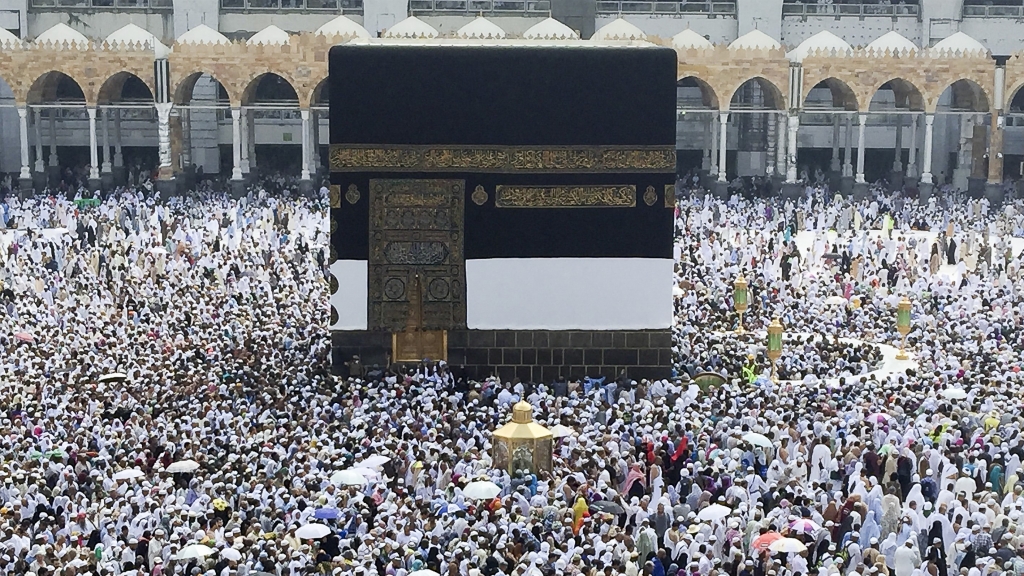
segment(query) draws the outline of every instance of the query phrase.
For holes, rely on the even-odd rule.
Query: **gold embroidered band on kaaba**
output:
[[[536,186],[498,185],[495,194],[495,206],[499,208],[552,208],[607,207],[631,208],[636,206],[636,188],[632,185],[595,185],[573,186]]]
[[[330,152],[330,167],[333,172],[485,172],[493,173],[544,172],[615,172],[619,173],[642,172],[674,172],[676,165],[676,154],[673,146],[626,147],[612,146],[578,147],[490,146],[465,146],[447,145],[411,146],[332,144]]]

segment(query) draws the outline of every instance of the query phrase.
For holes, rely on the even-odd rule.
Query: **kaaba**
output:
[[[670,376],[671,350],[677,58],[674,50],[647,44],[599,45],[588,42],[532,44],[528,41],[479,42],[374,40],[367,44],[336,46],[330,52],[330,323],[333,363],[338,371],[356,354],[364,367],[443,359],[477,380],[491,376],[537,382],[623,374],[634,379]]]

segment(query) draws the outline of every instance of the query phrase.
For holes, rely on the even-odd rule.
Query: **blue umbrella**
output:
[[[339,511],[335,508],[322,508],[315,510],[314,515],[315,519],[329,519],[331,520],[339,518]]]

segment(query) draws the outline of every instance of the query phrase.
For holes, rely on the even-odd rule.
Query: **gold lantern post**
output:
[[[739,318],[738,327],[735,334],[744,334],[743,319],[743,315],[748,308],[748,303],[747,299],[748,291],[747,292],[748,284],[742,273],[741,273],[734,282],[734,293],[733,291],[734,306]]]
[[[783,327],[778,317],[775,317],[767,330],[768,335],[767,346],[767,354],[771,362],[771,378],[772,382],[778,382],[776,367],[777,360],[781,357],[782,351],[782,347]]]
[[[493,434],[492,458],[494,467],[507,470],[511,475],[517,470],[528,470],[532,472],[552,470],[553,434],[545,427],[533,421],[532,415],[533,407],[529,402],[521,401],[513,406],[512,421],[497,430]]]
[[[907,336],[911,330],[911,313],[912,303],[905,295],[900,301],[897,308],[897,330],[901,335],[901,339],[899,351],[895,357],[898,360],[908,360],[909,357],[905,349]]]

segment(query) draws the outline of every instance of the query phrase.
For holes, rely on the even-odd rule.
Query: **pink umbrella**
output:
[[[875,413],[866,417],[866,421],[876,424],[881,424],[885,423],[890,419],[889,415],[882,413]]]
[[[811,533],[821,528],[819,525],[810,519],[803,518],[794,521],[789,526],[790,530],[793,531],[805,533]]]
[[[21,332],[14,333],[14,337],[18,340],[24,342],[34,342],[35,340],[34,336],[28,332],[23,331]]]

